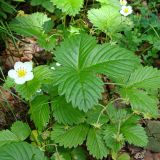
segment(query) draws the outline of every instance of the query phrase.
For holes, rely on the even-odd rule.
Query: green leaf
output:
[[[22,85],[16,85],[15,88],[19,95],[22,95],[20,96],[26,100],[31,100],[31,99],[36,93],[39,88],[40,90],[41,85],[39,81],[39,79],[38,81],[35,77],[33,80],[29,81]]]
[[[108,44],[100,45],[96,45],[95,38],[85,34],[80,34],[82,35],[77,35],[65,40],[57,49],[55,53],[55,57],[56,61],[62,65],[54,71],[54,75],[57,86],[58,84],[59,94],[61,95],[65,95],[67,102],[72,102],[73,107],[77,107],[81,110],[86,111],[91,108],[98,103],[98,101],[101,97],[101,92],[103,92],[103,84],[101,80],[97,77],[97,73],[101,73],[106,74],[110,77],[114,79],[119,76],[119,79],[124,77],[124,75],[128,74],[134,70],[135,66],[139,64],[139,60],[132,53],[127,50],[120,48],[116,46],[111,46]]]
[[[89,124],[94,126],[95,124],[99,125],[97,124],[102,125],[108,122],[109,121],[108,116],[103,112],[102,114],[102,111],[104,108],[98,105],[96,106],[92,109],[87,112],[86,115],[87,117],[86,122]],[[98,124],[97,123],[98,121]]]
[[[51,0],[31,0],[31,5],[34,6],[40,5],[50,12],[53,13],[54,9],[54,6],[52,2],[49,1]]]
[[[138,90],[134,89],[127,89],[125,90],[125,89],[120,91],[124,92],[126,97],[124,98],[128,99],[131,105],[133,111],[143,113],[145,115],[151,116],[156,118],[158,115],[158,101],[157,99],[150,96],[146,93],[143,91]],[[123,94],[122,96],[124,97]]]
[[[148,142],[148,138],[144,129],[144,128],[139,125],[134,126],[130,125],[126,125],[125,127],[124,125],[121,129],[121,133],[122,132],[125,138],[130,144],[134,144],[134,145],[142,147],[146,146]]]
[[[78,147],[74,149],[73,149],[71,153],[72,157],[73,160],[86,160],[87,158],[87,156],[84,149],[82,147]]]
[[[42,131],[45,126],[46,126],[49,121],[50,115],[50,110],[48,102],[49,98],[49,97],[43,95],[39,95],[41,96],[37,96],[31,103],[31,106],[30,111],[31,117],[33,120],[35,124],[35,125],[38,129],[38,130]]]
[[[144,67],[139,69],[138,69],[130,75],[130,77],[127,83],[127,86],[130,87],[142,88],[147,89],[155,89],[160,88],[160,71],[152,67]]]
[[[99,2],[103,4],[104,6],[104,4],[107,5],[111,5],[120,7],[120,3],[119,0],[96,0]]]
[[[73,106],[69,103],[66,102],[64,98],[65,97],[59,97],[57,98],[52,101],[52,105],[53,115],[55,119],[58,123],[61,123],[71,125],[80,123],[84,121],[85,117],[84,118],[84,113],[77,109],[73,108]]]
[[[42,84],[43,84],[53,83],[54,78],[53,75],[53,70],[51,70],[48,66],[42,65],[39,66],[34,68],[33,72],[34,74],[34,79],[25,83],[26,84],[20,85],[15,85],[15,88],[19,95],[21,95],[21,97],[27,100],[31,100],[33,97],[34,96],[37,94],[37,90],[41,89]],[[7,79],[6,85],[10,85]],[[12,87],[14,86],[13,84],[15,83],[12,83]]]
[[[73,106],[73,107],[77,107],[81,110],[86,111],[91,108],[96,104],[98,104],[98,99],[102,98],[101,97],[101,92],[103,92],[103,89],[101,80],[91,73],[87,72],[85,72],[77,73],[77,71],[73,69],[62,68],[55,70],[56,75],[59,93],[60,95],[64,95],[65,93],[65,97],[68,103],[71,101]]]
[[[124,142],[123,137],[124,136],[120,135],[121,136],[121,140],[118,142],[115,137],[117,135],[118,131],[118,127],[114,124],[115,125],[107,125],[105,128],[104,135],[104,139],[107,146],[108,147],[112,149],[112,151],[117,152],[122,148]]]
[[[3,130],[1,131],[0,132],[0,147],[6,144],[8,144],[12,142],[16,142],[20,141],[17,136],[10,131],[8,130]]]
[[[128,153],[123,153],[116,159],[119,160],[131,160],[131,158]]]
[[[84,0],[75,0],[77,1],[73,0],[52,0],[50,1],[54,3],[53,4],[57,6],[57,8],[61,9],[63,13],[64,11],[64,13],[69,15],[71,16],[75,16],[80,10],[83,6]]]
[[[29,144],[25,142],[21,142],[17,143],[14,143],[6,145],[3,147],[1,147],[0,152],[0,156],[1,160],[47,160],[47,158],[45,158],[44,153],[37,148],[36,148]]]
[[[109,5],[105,5],[100,8],[98,9],[92,9],[88,11],[88,17],[91,22],[96,27],[100,30],[101,30],[107,33],[110,32],[114,32],[120,29],[120,27],[122,24],[122,18],[120,13],[119,12],[120,6],[119,9],[116,7]]]
[[[51,133],[51,139],[53,140],[61,146],[64,146],[65,148],[69,147],[67,148],[77,147],[77,146],[82,144],[86,138],[88,131],[88,126],[82,124],[74,126],[68,127],[70,126],[65,126],[57,124],[55,126],[54,124],[53,131]]]
[[[19,34],[26,36],[30,36],[30,37],[34,36],[39,38],[43,37],[43,33],[45,32],[49,32],[52,28],[52,26],[53,26],[50,18],[48,18],[46,14],[37,12],[29,15],[21,16],[17,17],[13,20],[11,22],[9,25],[11,30],[14,31]]]
[[[34,74],[35,78],[37,78],[40,82],[44,84],[47,83],[52,83],[54,78],[53,75],[53,70],[49,68],[50,67],[45,65],[41,65],[34,68]]]
[[[107,157],[108,153],[109,153],[108,149],[105,145],[103,140],[102,135],[100,132],[101,131],[94,128],[90,128],[87,138],[87,143],[86,141],[87,149],[88,149],[90,154],[94,157],[98,159],[102,159],[103,157]]]
[[[21,121],[17,121],[11,126],[11,130],[22,142],[24,140],[30,135],[31,131],[31,130],[28,124],[24,123]]]

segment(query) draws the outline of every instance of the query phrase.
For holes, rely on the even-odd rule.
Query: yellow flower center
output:
[[[21,68],[17,70],[18,77],[20,78],[24,77],[27,73],[27,71],[23,68]]]
[[[124,10],[125,13],[128,13],[129,11],[128,7],[127,9],[126,7]]]

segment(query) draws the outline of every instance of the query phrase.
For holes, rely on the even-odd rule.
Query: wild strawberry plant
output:
[[[78,14],[82,16],[81,9],[85,3],[83,0],[75,1],[71,0],[57,1],[40,1],[32,0],[31,5],[35,6],[39,5],[56,14],[59,12],[63,22],[63,28],[53,32],[53,20],[43,12],[19,15],[12,20],[8,26],[13,33],[20,36],[31,37],[36,38],[38,44],[48,52],[52,53],[52,59],[47,64],[37,65],[34,60],[27,62],[16,62],[12,69],[8,71],[8,75],[2,88],[9,89],[14,89],[17,95],[23,99],[29,108],[28,113],[33,124],[33,127],[22,121],[17,121],[13,123],[10,129],[0,131],[0,159],[3,160],[48,160],[63,160],[78,159],[85,160],[89,154],[96,159],[102,159],[111,156],[115,160],[119,158],[119,153],[126,143],[141,147],[146,147],[148,142],[148,137],[142,124],[142,120],[147,119],[155,119],[159,117],[158,106],[158,98],[156,93],[160,87],[160,71],[152,66],[142,65],[140,57],[138,56],[126,46],[120,44],[119,40],[116,36],[126,32],[126,26],[131,31],[134,22],[130,16],[132,16],[133,8],[124,0],[120,1],[116,0],[112,1],[98,0],[98,8],[91,8],[87,11],[86,15],[91,23],[93,24],[93,28],[79,27],[79,23],[80,17],[72,21],[73,17]],[[114,86],[106,103],[103,98],[102,93],[106,92],[105,87],[110,85]],[[97,41],[98,33],[105,34],[105,42],[101,42]],[[72,16],[68,29],[66,25],[66,15]],[[102,78],[107,77],[107,82]]]

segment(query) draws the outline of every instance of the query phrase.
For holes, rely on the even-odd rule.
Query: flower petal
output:
[[[10,71],[9,69],[8,75],[10,78],[15,79],[18,77],[16,71],[12,69]]]
[[[33,64],[30,60],[30,62],[25,62],[24,64],[24,68],[29,72],[31,72],[33,68]]]
[[[23,68],[24,64],[25,63],[20,62],[16,62],[14,66],[14,69],[17,70],[20,68]]]
[[[25,77],[25,80],[28,81],[32,80],[34,77],[33,72],[28,72]]]
[[[15,81],[16,84],[24,84],[26,82],[25,78],[16,78]]]

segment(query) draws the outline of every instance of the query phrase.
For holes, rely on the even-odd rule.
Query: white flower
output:
[[[10,78],[14,79],[15,83],[18,84],[23,84],[27,81],[28,81],[32,80],[34,76],[32,71],[33,67],[33,66],[32,62],[23,62],[25,63],[21,62],[16,62],[14,66],[14,69],[9,70],[8,75]]]
[[[51,67],[52,70],[55,70],[55,67]]]
[[[124,16],[126,16],[130,15],[133,11],[131,6],[122,6],[121,9],[120,13]]]
[[[56,63],[56,66],[61,66],[61,64],[60,63]]]
[[[127,1],[125,0],[120,0],[120,4],[123,6],[126,6],[127,5]]]
[[[39,89],[35,92],[40,93],[42,92],[42,89]]]

